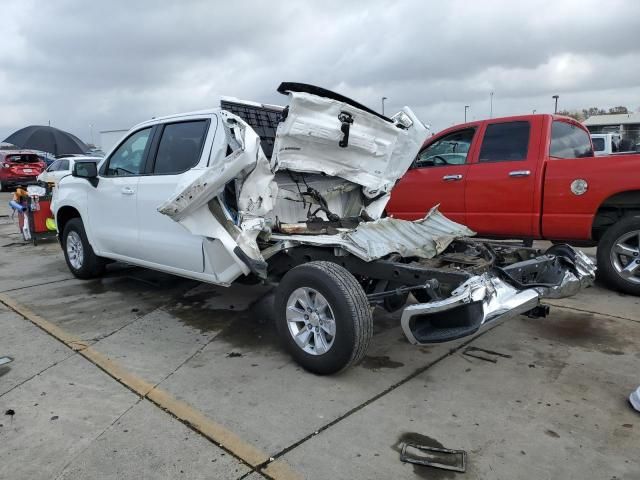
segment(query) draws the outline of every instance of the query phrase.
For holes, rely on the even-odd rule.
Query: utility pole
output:
[[[384,103],[386,99],[387,101],[387,97],[383,96],[381,99],[382,107],[382,113],[383,117],[385,113]]]
[[[493,99],[494,93],[492,90],[490,93],[490,118],[492,118],[493,112]]]
[[[467,123],[467,111],[469,108],[468,104],[467,106],[466,104],[464,107],[464,123]]]
[[[557,113],[558,109],[558,101],[559,95],[555,94],[557,95],[553,95],[552,98],[555,99],[555,104],[554,113],[558,114]]]

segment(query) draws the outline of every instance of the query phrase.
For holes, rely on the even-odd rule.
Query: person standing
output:
[[[24,204],[24,200],[28,197],[28,193],[23,185],[19,185],[15,192],[13,194],[12,198],[9,203],[10,206],[15,213],[16,211],[20,212],[24,212],[28,208]]]

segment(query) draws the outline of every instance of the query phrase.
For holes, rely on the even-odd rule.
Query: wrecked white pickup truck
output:
[[[471,239],[472,231],[443,217],[435,208],[421,220],[413,222],[384,217],[384,209],[394,184],[407,171],[428,133],[408,107],[389,119],[337,93],[304,84],[283,83],[278,90],[288,96],[287,108],[225,99],[221,109],[157,118],[134,127],[97,167],[93,162],[76,162],[73,173],[61,181],[54,198],[54,210],[61,242],[69,269],[80,279],[101,275],[108,260],[122,261],[224,286],[238,280],[277,283],[275,305],[278,331],[291,354],[306,369],[321,374],[335,373],[362,359],[372,336],[372,306],[379,306],[390,311],[402,309],[401,324],[408,340],[415,344],[442,342],[473,334],[490,321],[516,314],[545,315],[539,299],[572,295],[594,279],[595,268],[589,258],[567,246],[554,246],[546,252]]]

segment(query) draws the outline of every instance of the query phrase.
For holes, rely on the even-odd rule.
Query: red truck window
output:
[[[415,165],[417,167],[425,167],[451,165],[462,165],[466,163],[466,159],[475,133],[475,128],[469,128],[446,135],[425,148],[419,155]]]
[[[558,121],[554,121],[552,125],[551,139],[549,155],[552,157],[568,159],[575,158],[590,157],[594,156],[593,150],[589,134],[581,128],[575,125],[566,122]]]
[[[513,122],[495,123],[487,126],[480,153],[479,162],[485,162],[513,161],[524,160],[527,158],[530,131],[529,121],[517,121]]]

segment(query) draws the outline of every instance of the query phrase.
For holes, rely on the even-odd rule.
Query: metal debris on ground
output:
[[[640,413],[640,385],[636,390],[631,393],[629,397],[629,401],[635,410],[639,411]]]
[[[493,363],[497,363],[497,357],[507,358],[508,359],[512,358],[512,356],[507,354],[472,346],[468,346],[470,347],[465,348],[462,354],[471,357],[486,361]],[[489,355],[485,356],[480,353],[482,353]]]
[[[457,472],[466,472],[466,452],[462,450],[456,450],[434,447],[412,443],[405,443],[402,447],[400,459],[403,462]]]
[[[5,365],[12,362],[14,360],[10,357],[6,356],[2,356],[1,358],[0,356],[0,366]]]

